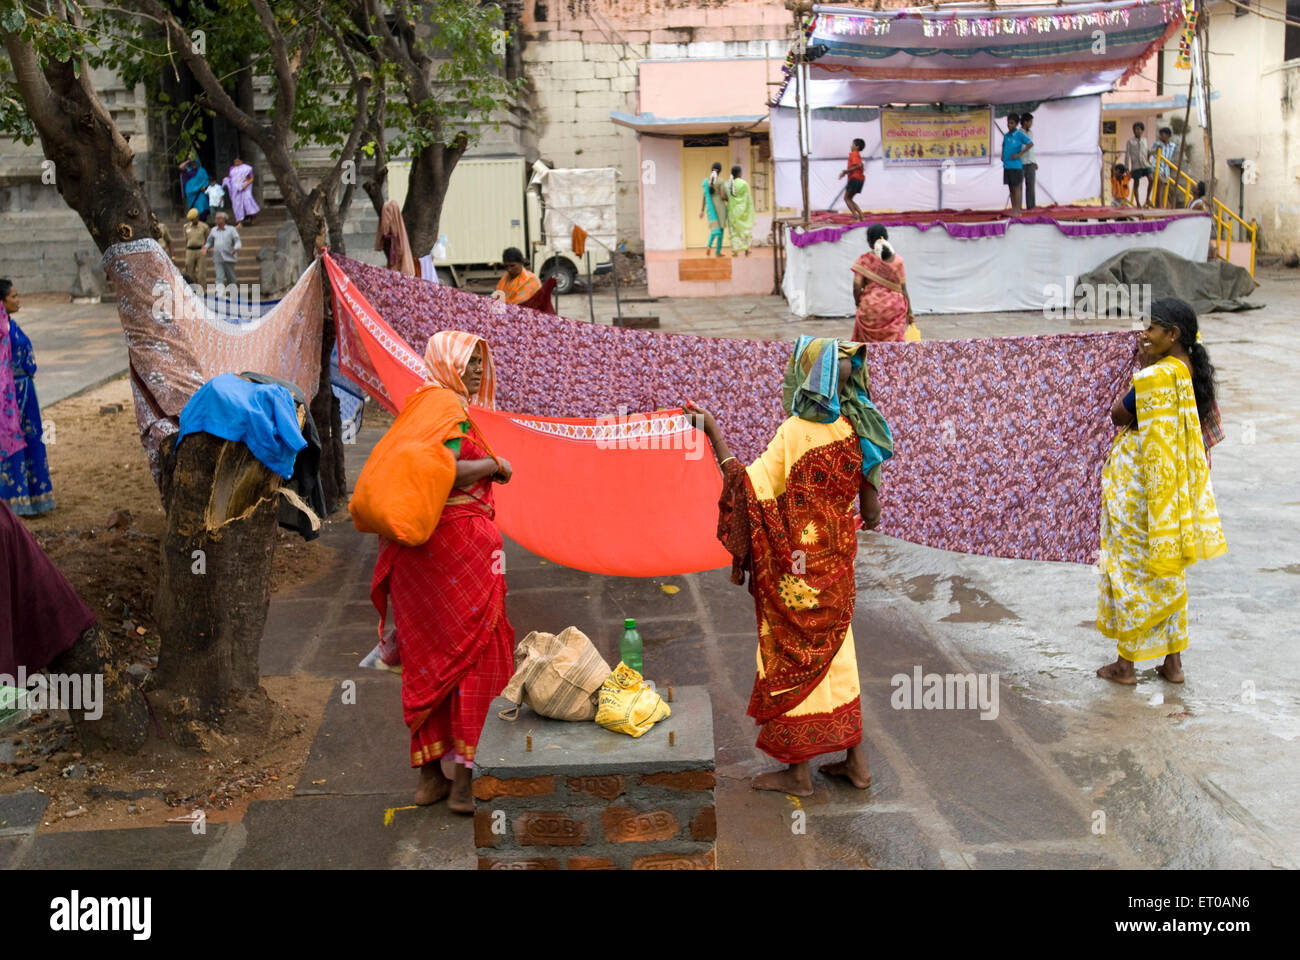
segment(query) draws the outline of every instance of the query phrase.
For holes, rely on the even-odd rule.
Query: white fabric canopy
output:
[[[860,137],[867,143],[863,153],[867,185],[856,201],[863,210],[1003,209],[1009,200],[1000,159],[1005,118],[995,118],[990,164],[947,168],[952,183],[941,183],[941,167],[883,167],[880,119],[861,122],[824,117],[812,113],[809,176],[810,203],[812,210],[846,209],[841,194],[847,180],[838,178],[845,166],[853,138]],[[1038,205],[1066,204],[1100,195],[1102,155],[1098,144],[1101,105],[1099,95],[1043,103],[1034,113],[1033,136],[1037,166]],[[796,110],[787,108],[772,108],[771,135],[775,168],[777,205],[795,209],[802,207]]]
[[[924,231],[912,226],[888,226],[890,242],[904,261],[907,285],[915,313],[970,313],[1041,309],[1070,287],[1072,281],[1114,255],[1134,248],[1158,248],[1201,263],[1207,259],[1211,225],[1209,216],[1189,216],[1175,219],[1162,230],[1140,234],[1111,234],[1089,237],[1067,237],[1053,224],[1011,224],[1004,236],[956,240],[938,225]],[[795,316],[849,317],[854,313],[851,264],[867,250],[865,226],[846,232],[839,241],[817,243],[800,248],[787,240],[783,292]]]

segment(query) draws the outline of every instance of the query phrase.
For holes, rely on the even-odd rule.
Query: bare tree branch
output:
[[[277,95],[276,112],[272,122],[280,136],[285,136],[290,128],[296,105],[297,83],[297,71],[291,64],[286,41],[266,0],[250,0],[267,35],[272,57],[272,61],[277,80]],[[301,69],[301,52],[300,48],[297,68]]]

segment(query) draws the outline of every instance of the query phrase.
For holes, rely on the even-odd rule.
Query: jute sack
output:
[[[517,719],[520,702],[527,703],[538,715],[568,721],[590,721],[596,716],[598,692],[611,669],[585,634],[575,626],[570,626],[558,635],[537,631],[529,633],[517,646],[515,652],[516,671],[501,695],[517,705],[498,714],[503,720]]]

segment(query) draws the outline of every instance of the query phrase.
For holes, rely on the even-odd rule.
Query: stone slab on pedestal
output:
[[[480,869],[715,869],[714,744],[710,699],[704,687],[681,687],[673,689],[672,715],[639,739],[606,730],[591,722],[570,723],[543,718],[524,706],[514,722],[499,719],[498,713],[512,704],[500,697],[492,705],[475,756],[475,839]]]

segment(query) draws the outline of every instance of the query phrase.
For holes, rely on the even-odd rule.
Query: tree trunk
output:
[[[55,185],[69,207],[79,214],[100,251],[112,244],[157,235],[157,221],[133,172],[133,152],[90,86],[89,69],[83,67],[80,78],[73,72],[74,62],[51,61],[43,73],[33,49],[14,34],[5,33],[4,40],[25,105],[38,133],[45,157],[54,162]]]
[[[83,747],[88,750],[113,749],[133,753],[146,741],[149,731],[149,707],[137,681],[125,671],[125,663],[113,658],[111,647],[97,623],[86,630],[71,647],[48,664],[49,673],[104,677],[102,714],[97,720],[86,719],[84,711],[70,711],[70,716]]]
[[[403,210],[403,215],[413,256],[422,256],[430,251],[437,241],[441,210],[452,173],[468,144],[467,139],[459,134],[450,145],[435,143],[424,148],[414,157],[410,173],[410,184]]]
[[[155,681],[174,699],[167,705],[172,715],[211,719],[232,694],[251,693],[259,687],[259,648],[270,600],[271,571],[276,533],[280,479],[243,446],[203,433],[188,436],[182,444],[164,448],[164,499],[166,526],[161,545],[161,577],[153,612],[163,639]]]

